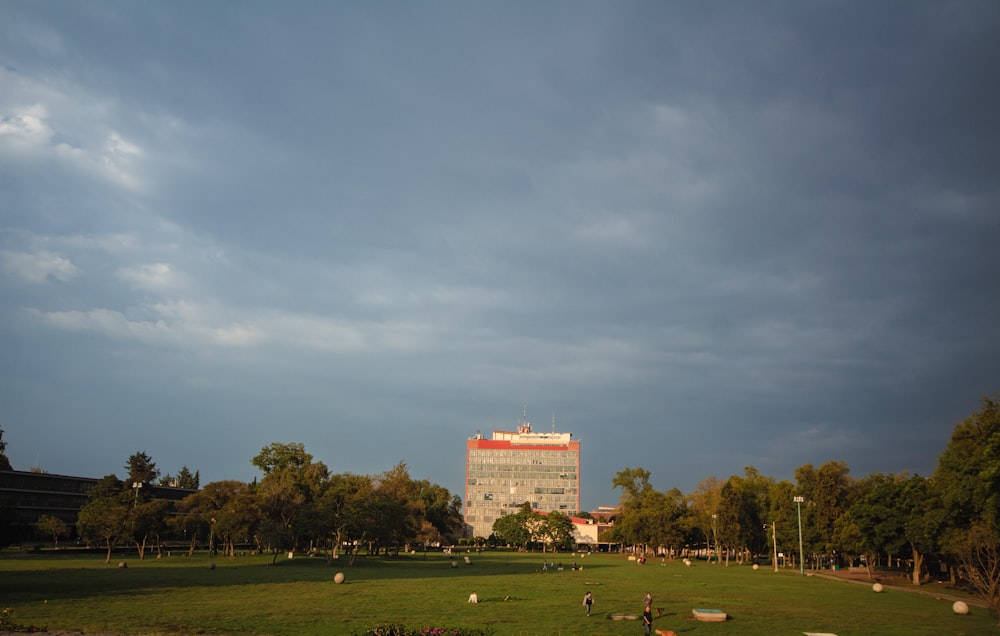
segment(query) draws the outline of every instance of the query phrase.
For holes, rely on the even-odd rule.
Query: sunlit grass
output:
[[[968,617],[953,614],[951,601],[894,589],[876,595],[869,587],[786,571],[777,573],[740,566],[649,562],[641,567],[619,555],[593,555],[583,558],[568,555],[499,553],[472,554],[473,565],[451,568],[451,558],[441,554],[360,558],[352,568],[343,560],[330,567],[320,558],[280,559],[272,566],[270,557],[242,556],[235,559],[179,556],[141,561],[131,558],[124,570],[98,556],[31,555],[9,552],[0,554],[0,605],[13,609],[16,622],[62,631],[129,634],[354,634],[375,623],[476,628],[490,627],[497,636],[567,634],[621,635],[642,633],[639,621],[611,621],[610,614],[642,614],[642,598],[648,590],[663,613],[654,620],[654,629],[669,629],[681,634],[794,634],[823,631],[841,636],[869,634],[998,634],[995,617],[976,606]],[[692,621],[691,608],[720,608],[732,617],[725,624]],[[589,588],[596,600],[591,618],[586,617],[581,598]],[[562,561],[565,570],[541,572],[543,560]],[[335,572],[345,572],[347,582],[337,586],[332,579]],[[478,606],[466,602],[472,590],[479,594]],[[575,572],[568,566],[573,559],[585,567]],[[926,589],[955,593],[932,583]]]

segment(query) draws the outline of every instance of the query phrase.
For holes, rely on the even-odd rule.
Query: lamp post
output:
[[[711,516],[712,520],[713,538],[715,545],[715,549],[716,563],[719,563],[718,541],[717,536],[717,514],[712,514]],[[711,563],[711,560],[708,561]]]
[[[801,505],[805,498],[801,496],[796,496],[792,499],[797,505],[799,538],[800,558],[800,574],[804,576],[804,555],[802,539]]]
[[[134,498],[131,524],[133,539],[135,534],[136,518],[136,510],[138,499],[139,490],[143,487],[143,482],[133,482],[132,487],[134,491]],[[130,544],[127,550],[127,557],[130,553]]]

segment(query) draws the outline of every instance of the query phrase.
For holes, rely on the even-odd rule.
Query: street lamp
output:
[[[804,576],[804,555],[802,539],[801,505],[805,498],[801,496],[794,496],[793,501],[797,504],[798,520],[799,541],[800,555],[800,574]]]
[[[719,557],[717,533],[717,514],[712,514],[711,516],[712,520],[713,538],[715,545],[715,549],[716,563],[719,563]],[[709,563],[711,563],[711,559],[709,559]]]

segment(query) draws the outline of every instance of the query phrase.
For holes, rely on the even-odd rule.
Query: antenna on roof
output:
[[[553,411],[552,420],[552,433],[554,434],[556,431],[556,419],[555,414]]]

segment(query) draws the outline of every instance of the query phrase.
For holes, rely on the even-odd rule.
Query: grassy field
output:
[[[329,568],[321,558],[282,558],[272,567],[270,557],[244,556],[235,559],[177,556],[141,561],[130,557],[126,570],[117,568],[118,556],[108,566],[101,556],[1,552],[0,557],[0,606],[13,609],[14,622],[62,631],[125,634],[355,634],[376,623],[442,627],[490,628],[495,635],[642,635],[640,620],[611,620],[611,614],[641,615],[643,596],[649,591],[663,614],[654,618],[654,629],[674,630],[678,635],[736,634],[749,636],[817,632],[847,635],[946,634],[955,636],[1000,633],[995,616],[975,606],[965,617],[952,613],[952,601],[890,587],[879,595],[868,586],[801,574],[796,570],[773,571],[740,566],[649,562],[641,566],[618,555],[592,555],[574,560],[584,568],[572,571],[573,555],[498,553],[471,554],[472,565],[451,566],[451,558],[439,554],[360,558],[353,567],[342,561]],[[691,608],[717,608],[731,616],[725,624],[692,621]],[[587,618],[581,600],[588,589],[596,597],[592,616]],[[565,570],[541,572],[544,559],[562,561]],[[922,589],[955,595],[936,583]],[[333,581],[335,572],[344,572],[347,581],[337,586]],[[479,605],[466,603],[472,591],[479,593]]]

